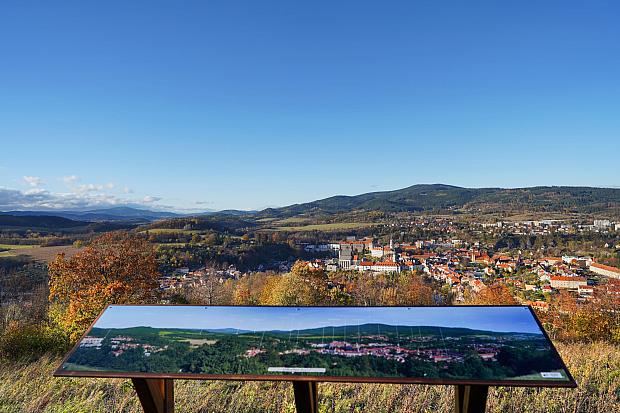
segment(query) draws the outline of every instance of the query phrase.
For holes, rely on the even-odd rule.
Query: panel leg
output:
[[[488,392],[488,386],[474,385],[455,385],[455,413],[484,413],[486,410],[486,404]]]
[[[293,381],[294,394],[297,413],[318,413],[318,397],[317,382],[309,381]]]
[[[174,383],[172,379],[155,379],[131,378],[142,406],[145,413],[174,413]]]

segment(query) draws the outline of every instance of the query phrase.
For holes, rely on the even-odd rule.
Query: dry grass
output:
[[[37,261],[48,262],[52,261],[58,253],[64,253],[69,258],[79,251],[79,249],[73,246],[54,246],[42,247],[37,245],[33,246],[29,245],[30,246],[20,246],[21,248],[12,249],[9,251],[4,252],[5,256],[16,256],[21,255],[28,256]]]
[[[129,380],[109,379],[56,379],[50,375],[59,362],[57,358],[45,358],[33,364],[4,364],[0,366],[0,412],[44,412],[57,413],[106,412],[142,412]],[[495,388],[491,390],[487,410],[491,412],[505,412],[599,413],[620,411],[620,347],[603,343],[590,344],[559,344],[558,348],[579,383],[579,389]],[[295,412],[292,389],[289,383],[259,382],[177,381],[175,385],[176,411],[180,413],[208,413],[233,412],[237,413],[280,412]],[[430,413],[450,412],[453,404],[452,388],[443,386],[320,384],[320,412],[358,412],[389,413],[393,412]]]
[[[140,231],[140,233],[161,234],[200,234],[208,231],[196,230],[183,229],[169,228],[153,228],[151,229],[145,229]]]
[[[17,251],[17,255],[28,255],[33,259],[37,261],[42,261],[49,262],[53,260],[56,256],[62,252],[64,252],[66,257],[69,258],[75,255],[80,249],[70,245],[60,245],[62,246],[46,247],[41,247],[28,249],[24,249]]]

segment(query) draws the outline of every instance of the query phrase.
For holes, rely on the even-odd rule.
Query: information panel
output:
[[[194,378],[198,379],[297,380],[368,382],[471,384],[575,387],[575,382],[530,308],[521,306],[389,307],[250,307],[228,306],[112,306],[105,310],[56,371],[56,376]]]

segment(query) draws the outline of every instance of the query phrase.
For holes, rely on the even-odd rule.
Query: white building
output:
[[[391,261],[373,263],[373,262],[368,261],[366,262],[361,262],[357,265],[360,272],[368,271],[375,272],[400,272],[401,268],[399,264],[394,262],[389,262]]]
[[[371,255],[372,257],[383,258],[384,254],[384,249],[385,248],[381,247],[370,248]]]
[[[610,227],[611,226],[611,222],[610,221],[605,219],[606,220],[594,220],[594,227],[597,229],[605,229]]]
[[[589,268],[589,270],[597,274],[609,277],[614,278],[620,279],[620,269],[618,268],[605,265],[596,263],[592,263]]]
[[[104,339],[104,338],[85,336],[80,342],[80,347],[93,348],[100,348]]]
[[[582,277],[556,276],[552,276],[550,280],[552,288],[559,289],[563,289],[578,290],[580,286],[587,286],[587,282],[586,278]]]

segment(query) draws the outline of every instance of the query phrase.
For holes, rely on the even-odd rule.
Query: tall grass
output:
[[[78,413],[95,412],[142,412],[130,381],[117,379],[52,378],[52,373],[61,360],[55,357],[44,357],[33,363],[3,362],[0,366],[0,412],[23,412]],[[560,344],[558,349],[580,386],[574,389],[492,388],[489,395],[488,412],[518,412],[587,413],[620,412],[620,347],[604,343],[582,344]],[[176,411],[180,413],[221,413],[295,412],[292,387],[288,382],[261,382],[184,381],[175,381]],[[408,412],[448,413],[453,407],[453,390],[447,386],[325,384],[319,384],[320,412],[367,412],[374,413]]]

